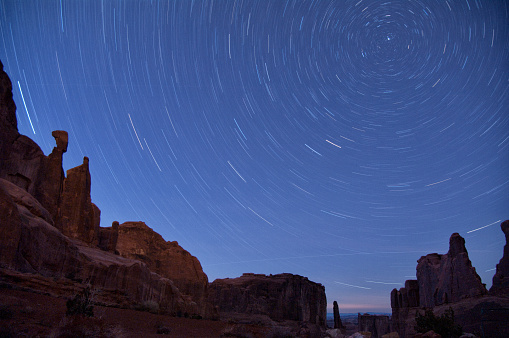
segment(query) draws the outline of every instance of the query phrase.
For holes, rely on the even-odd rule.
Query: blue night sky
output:
[[[498,224],[509,217],[509,119],[508,108],[509,4],[504,1],[482,0],[356,0],[352,1],[216,0],[153,1],[71,0],[0,0],[0,58],[12,81],[20,132],[34,139],[48,155],[55,144],[50,131],[58,129],[69,131],[69,149],[64,161],[64,170],[81,164],[84,156],[89,156],[92,179],[92,201],[102,210],[101,226],[110,226],[112,221],[143,221],[167,240],[176,240],[200,261],[209,279],[240,276],[244,272],[271,274],[287,272],[302,275],[325,286],[329,305],[336,299],[342,312],[390,311],[390,291],[415,276],[416,260],[431,252],[447,253],[450,234],[458,231],[465,239],[472,262],[488,288],[505,241]]]

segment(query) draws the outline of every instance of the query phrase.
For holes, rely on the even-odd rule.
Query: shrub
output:
[[[145,301],[141,303],[136,305],[134,308],[135,310],[140,311],[144,311],[149,312],[154,314],[158,314],[160,309],[159,305],[157,302],[153,301]]]
[[[462,327],[454,323],[454,311],[450,307],[444,314],[438,317],[436,316],[431,309],[426,309],[424,315],[422,315],[418,312],[416,316],[416,323],[415,330],[421,333],[425,333],[431,330],[439,334],[443,337],[460,337],[462,334]]]
[[[160,323],[157,323],[156,326],[156,334],[158,334],[167,335],[171,333],[171,329],[164,325]]]
[[[92,294],[91,290],[89,286],[88,286],[80,292],[76,294],[73,298],[67,300],[66,305],[67,309],[66,314],[67,316],[80,315],[78,316],[93,317],[94,315],[93,311],[92,298]]]

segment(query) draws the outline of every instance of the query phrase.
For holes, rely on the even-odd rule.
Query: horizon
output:
[[[167,241],[176,241],[199,260],[210,282],[218,278],[236,278],[247,272],[268,274],[293,273],[325,286],[328,308],[337,300],[341,313],[390,312],[390,292],[414,277],[418,258],[431,253],[446,254],[450,235],[457,232],[465,239],[470,259],[488,290],[506,242],[499,223],[509,218],[509,116],[508,112],[509,4],[486,1],[437,2],[369,1],[223,1],[79,1],[51,0],[43,2],[0,0],[0,59],[12,82],[19,132],[33,139],[47,155],[54,146],[52,130],[67,130],[70,144],[64,158],[64,170],[81,164],[85,155],[91,160],[92,200],[101,210],[101,226],[108,227],[114,221],[143,221]]]

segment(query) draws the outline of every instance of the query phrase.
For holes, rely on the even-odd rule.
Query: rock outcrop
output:
[[[116,297],[116,306],[151,301],[158,302],[161,308],[170,313],[200,314],[209,318],[214,309],[207,301],[208,280],[198,260],[174,242],[166,242],[148,227],[143,228],[148,237],[140,236],[134,247],[144,252],[134,250],[133,255],[129,255],[129,238],[134,232],[124,231],[120,238],[118,221],[109,228],[100,228],[100,209],[90,201],[91,177],[86,156],[82,165],[68,170],[65,178],[62,166],[62,158],[68,147],[68,134],[64,131],[53,131],[56,145],[50,155],[45,156],[39,146],[29,138],[18,133],[16,115],[16,106],[12,98],[12,85],[0,61],[0,268],[5,276],[24,274],[22,278],[43,278],[66,279],[65,283],[77,286],[88,283],[104,292]],[[119,243],[125,257],[113,254],[118,252]]]
[[[52,217],[35,198],[11,182],[0,179],[0,207],[3,215],[7,215],[5,224],[3,220],[0,228],[3,234],[9,230],[9,237],[2,237],[2,265],[23,272],[55,278],[67,278],[73,281],[89,283],[95,288],[107,291],[121,293],[125,295],[123,302],[127,304],[141,303],[148,300],[157,302],[163,306],[171,312],[182,311],[191,311],[193,304],[183,298],[178,289],[173,282],[154,273],[142,262],[123,258],[116,255],[83,245],[65,236],[56,228],[48,222]]]
[[[182,248],[176,241],[170,242],[165,241],[162,236],[155,232],[143,222],[124,222],[118,228],[118,238],[116,249],[121,256],[142,261],[153,271],[160,275],[173,281],[183,295],[192,295],[193,301],[197,302],[199,309],[199,314],[209,318],[214,316],[214,307],[208,301],[208,277],[204,272],[198,259]]]
[[[493,278],[493,282],[489,292],[493,295],[509,296],[509,220],[505,220],[501,225],[501,229],[504,233],[506,242],[503,252],[503,256],[499,262],[496,267],[496,272]]]
[[[287,273],[274,275],[268,275],[247,273],[237,278],[217,279],[210,284],[209,293],[209,300],[218,307],[221,315],[225,313],[237,313],[255,315],[265,315],[276,321],[292,320],[311,323],[324,327],[326,322],[326,301],[325,288],[320,284],[310,281],[304,277]]]
[[[384,335],[390,333],[390,325],[389,316],[385,315],[378,315],[362,314],[358,313],[358,330],[361,332],[371,332],[371,337],[376,338],[380,338]]]
[[[459,301],[464,298],[471,297],[478,297],[487,293],[486,288],[472,265],[465,247],[465,241],[459,234],[455,233],[450,237],[450,245],[448,253],[444,255],[433,253],[420,258],[417,267],[417,278],[419,286],[419,305],[425,307],[432,307]]]
[[[100,214],[100,209],[91,202],[91,178],[89,168],[89,159],[84,157],[83,164],[67,171],[67,176],[64,180],[58,219],[55,226],[60,229],[64,235],[81,240],[91,246],[97,246],[99,238]]]
[[[342,324],[339,311],[339,307],[337,301],[334,301],[333,304],[333,309],[334,327],[332,328],[337,329],[342,329],[344,328]]]
[[[503,320],[498,319],[499,315],[506,312],[509,307],[508,284],[509,271],[508,266],[509,248],[507,244],[504,248],[504,256],[498,265],[493,284],[489,296],[485,287],[470,260],[465,245],[465,240],[455,232],[450,239],[449,253],[442,255],[434,253],[421,257],[418,261],[416,274],[418,279],[405,281],[405,287],[391,292],[392,321],[392,330],[398,332],[400,336],[411,336],[415,334],[415,319],[417,312],[425,308],[431,308],[438,317],[450,308],[453,309],[456,323],[460,324],[465,332],[480,332],[482,322],[484,332],[493,332],[499,334],[502,327],[509,327],[507,319]],[[507,243],[509,227],[509,220],[501,224]],[[504,334],[509,334],[509,329],[503,330]]]
[[[99,241],[98,245],[100,249],[114,253],[119,253],[116,249],[118,240],[119,230],[119,222],[114,221],[111,227],[99,227]]]

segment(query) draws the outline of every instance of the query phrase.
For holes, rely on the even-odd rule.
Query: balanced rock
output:
[[[500,260],[496,267],[496,272],[493,278],[493,283],[490,289],[490,294],[497,295],[505,296],[509,296],[509,220],[505,220],[501,225],[501,230],[504,232],[505,236],[506,243],[504,247],[503,256]]]
[[[465,298],[482,296],[487,293],[486,289],[475,269],[472,265],[465,246],[465,241],[459,234],[455,233],[450,236],[450,247],[448,253],[444,255],[434,253],[422,257],[418,260],[417,271],[416,273],[419,286],[419,305],[425,307],[433,307],[439,305],[455,302]]]
[[[235,278],[217,279],[210,284],[209,297],[212,303],[219,307],[219,313],[237,313],[255,315],[266,315],[272,319],[278,321],[287,320],[307,322],[321,326],[325,326],[326,320],[326,309],[327,305],[324,286],[311,281],[304,277],[287,273],[267,276],[262,274],[245,273],[241,277]]]

